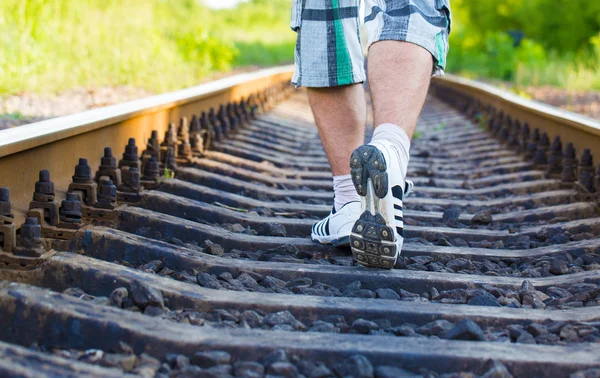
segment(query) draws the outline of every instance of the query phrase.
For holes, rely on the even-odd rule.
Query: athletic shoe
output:
[[[359,201],[354,201],[346,204],[336,212],[333,206],[330,215],[313,225],[311,235],[312,240],[324,244],[330,244],[334,246],[343,246],[349,244],[351,230],[360,215],[361,205]]]
[[[354,257],[360,264],[366,266],[392,269],[400,253],[403,242],[403,199],[412,191],[413,185],[412,181],[405,181],[406,172],[402,172],[399,163],[399,155],[395,147],[390,142],[372,142],[371,144],[362,146],[353,152],[350,163],[353,182],[358,193],[361,197],[361,213],[352,230],[351,237],[351,246]]]

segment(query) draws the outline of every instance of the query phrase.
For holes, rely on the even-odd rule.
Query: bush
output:
[[[0,93],[9,94],[26,91],[41,92],[54,92],[79,86],[88,87],[122,85],[129,85],[159,92],[193,85],[213,72],[226,71],[236,66],[250,64],[256,65],[279,64],[293,59],[293,47],[286,51],[296,36],[289,29],[289,2],[284,0],[255,0],[241,5],[239,10],[212,11],[195,0],[1,0],[0,5],[0,43],[3,47],[0,56]],[[264,53],[258,54],[251,50],[251,46],[260,47]]]
[[[512,82],[518,86],[539,85],[553,85],[571,89],[590,90],[600,90],[600,2],[590,2],[586,0],[559,1],[553,0],[509,0],[501,2],[494,0],[482,0],[475,2],[463,0],[452,0],[452,8],[454,14],[453,31],[450,37],[450,50],[447,67],[448,71],[476,78],[488,78]]]

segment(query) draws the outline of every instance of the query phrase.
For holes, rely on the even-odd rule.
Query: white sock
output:
[[[399,126],[389,123],[382,124],[375,128],[371,141],[376,143],[382,141],[388,141],[392,143],[397,150],[402,174],[405,177],[407,173],[407,168],[409,160],[409,154],[411,142],[406,132]]]
[[[333,187],[335,196],[334,201],[335,210],[337,211],[347,203],[354,201],[360,201],[360,198],[355,188],[351,178],[350,174],[346,175],[340,176],[333,176]]]

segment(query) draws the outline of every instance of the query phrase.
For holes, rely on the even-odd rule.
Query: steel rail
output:
[[[66,116],[55,118],[18,127],[0,131],[0,176],[5,183],[10,183],[13,206],[18,220],[22,220],[30,198],[30,192],[37,180],[37,172],[43,169],[50,171],[58,193],[64,193],[73,174],[73,168],[79,157],[86,157],[91,167],[98,167],[104,146],[112,146],[116,157],[120,155],[129,138],[135,138],[138,144],[142,147],[154,129],[162,136],[171,122],[179,122],[181,117],[188,117],[201,111],[249,96],[258,91],[290,80],[292,73],[292,66],[284,66],[234,76],[170,93],[163,94]]]
[[[503,89],[481,82],[453,75],[446,75],[442,77],[437,77],[432,80],[433,93],[439,93],[446,89],[465,96],[478,103],[480,108],[491,106],[515,119],[520,119],[522,123],[528,122],[531,128],[538,128],[549,135],[551,140],[556,136],[573,143],[578,152],[589,148],[594,156],[600,157],[600,121],[586,116],[565,110],[537,101],[528,99]]]

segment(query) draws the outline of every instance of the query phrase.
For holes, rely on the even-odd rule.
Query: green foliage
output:
[[[600,90],[600,2],[584,0],[481,0],[477,1],[451,0],[454,16],[447,70],[468,76],[495,79],[514,82],[517,87],[531,85],[552,85],[573,89]],[[520,35],[522,39],[512,37]]]
[[[212,20],[214,26],[212,30],[224,40],[233,41],[237,53],[233,62],[234,66],[258,65],[263,66],[292,62],[293,58],[296,35],[290,28],[290,18],[291,0],[252,0],[247,2],[239,3],[238,8],[214,12]]]
[[[12,120],[20,120],[24,119],[24,118],[23,114],[17,111],[18,112],[15,112],[3,115],[3,117]]]
[[[165,167],[163,173],[163,178],[166,179],[171,179],[175,177],[175,171],[170,170],[169,168]]]
[[[528,37],[539,42],[546,48],[563,52],[576,52],[582,47],[589,46],[590,38],[598,34],[600,30],[600,2],[587,0],[480,0],[476,1],[466,0],[452,0],[452,7],[464,9],[462,20],[468,22],[469,29],[480,34],[490,31],[494,32],[521,31]]]
[[[289,29],[291,0],[250,0],[231,10],[210,10],[197,0],[0,0],[0,95],[26,91],[53,92],[75,87],[129,85],[157,92],[176,89],[192,85],[213,73],[245,66],[263,66],[292,62],[296,34]],[[517,88],[529,85],[553,85],[573,89],[600,89],[600,0],[452,0],[453,21],[447,70],[468,76],[511,81]],[[518,44],[510,37],[520,31],[524,37]]]
[[[254,0],[241,5],[239,10],[209,10],[196,0],[1,0],[0,5],[0,93],[11,94],[25,91],[52,92],[79,86],[90,87],[98,86],[129,85],[155,91],[171,90],[193,85],[211,73],[228,70],[241,65],[260,65],[279,64],[293,60],[293,43],[295,35],[289,28],[289,0]],[[264,55],[253,52],[254,47],[264,49]]]

